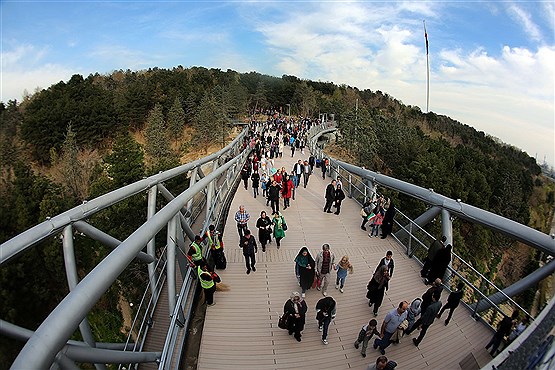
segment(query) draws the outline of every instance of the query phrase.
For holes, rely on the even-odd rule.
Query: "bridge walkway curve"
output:
[[[353,345],[361,326],[374,316],[365,299],[366,286],[379,260],[389,250],[393,251],[395,269],[377,318],[379,327],[387,312],[396,307],[403,300],[412,301],[427,289],[419,277],[420,266],[405,254],[403,248],[392,239],[369,238],[367,233],[360,229],[359,205],[348,197],[343,203],[340,215],[323,213],[325,187],[330,179],[323,180],[319,169],[315,168],[307,188],[299,187],[289,209],[282,211],[289,227],[280,249],[276,249],[275,240],[264,254],[259,247],[255,273],[247,274],[233,215],[242,203],[250,214],[249,227],[257,237],[255,223],[262,210],[271,211],[261,196],[254,199],[251,186],[247,191],[240,183],[230,209],[224,233],[225,250],[228,262],[227,269],[218,273],[230,290],[215,292],[216,305],[207,309],[198,361],[198,369],[313,369],[364,369],[381,354],[370,346],[365,359]],[[330,326],[327,345],[322,344],[315,317],[315,305],[322,295],[318,290],[309,290],[305,297],[308,307],[305,329],[300,343],[277,326],[278,317],[291,292],[299,290],[294,273],[294,259],[302,245],[307,245],[314,257],[324,243],[329,243],[337,259],[347,254],[354,266],[354,273],[348,276],[344,293],[340,293],[331,283],[328,292],[337,302],[337,316]],[[398,369],[460,369],[459,363],[472,352],[486,362],[490,359],[483,348],[493,334],[486,326],[472,319],[470,311],[461,306],[455,312],[448,327],[439,319],[431,326],[419,347],[415,347],[410,338],[404,337],[399,345],[392,344],[386,350],[388,358],[398,363]],[[283,158],[276,161],[275,168],[284,166],[290,172],[296,160],[308,157],[299,153],[292,158],[286,149]],[[443,292],[442,301],[446,303],[447,293]]]

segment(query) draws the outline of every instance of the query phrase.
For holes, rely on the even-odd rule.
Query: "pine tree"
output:
[[[149,160],[149,172],[150,174],[170,168],[178,164],[177,159],[170,149],[169,139],[165,125],[164,118],[161,105],[157,103],[149,113],[145,131],[145,142],[146,140],[145,150]]]
[[[185,112],[182,107],[180,98],[176,97],[168,113],[167,118],[167,123],[168,133],[170,137],[175,139],[176,146],[177,146],[178,140],[182,134],[185,122]]]
[[[195,135],[195,142],[207,152],[209,145],[213,142],[220,142],[224,143],[226,137],[229,133],[229,128],[227,120],[221,108],[214,97],[208,93],[203,97],[194,119]]]

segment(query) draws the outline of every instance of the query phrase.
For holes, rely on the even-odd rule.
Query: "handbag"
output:
[[[284,313],[285,314],[280,315],[278,321],[278,327],[282,329],[287,329],[288,319],[288,315]]]
[[[367,216],[366,211],[365,213],[364,208],[361,208],[360,212],[360,216],[364,218],[368,217]]]
[[[287,231],[288,228],[286,223],[283,217],[282,218],[282,229],[285,231]]]

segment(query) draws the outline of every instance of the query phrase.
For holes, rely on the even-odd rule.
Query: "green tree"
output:
[[[176,97],[168,113],[167,118],[167,124],[169,135],[174,138],[177,146],[178,140],[182,135],[185,122],[185,112],[182,107],[181,100],[177,97]]]
[[[303,81],[297,85],[293,98],[293,102],[298,108],[300,114],[306,117],[309,117],[313,115],[316,109],[317,105],[316,99],[317,95],[313,88]]]
[[[132,138],[130,134],[126,133],[117,137],[112,150],[112,153],[106,156],[104,160],[107,165],[107,169],[108,175],[112,182],[111,188],[114,189],[128,185],[142,179],[145,173],[144,158],[142,147]]]
[[[194,137],[196,144],[207,152],[209,145],[214,142],[222,141],[222,145],[229,132],[229,128],[227,120],[224,113],[214,97],[211,94],[207,93],[203,98],[196,113],[194,121],[195,132]]]
[[[152,174],[161,171],[168,169],[178,164],[177,159],[170,149],[169,139],[165,125],[161,104],[156,104],[149,114],[147,120],[145,131],[145,150],[149,160],[149,165],[148,172]]]

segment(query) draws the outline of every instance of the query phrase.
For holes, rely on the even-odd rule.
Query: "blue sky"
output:
[[[246,72],[253,71],[276,76],[287,74],[306,79],[326,81],[385,92],[407,104],[426,109],[426,65],[423,23],[425,19],[429,38],[431,75],[430,110],[451,117],[524,150],[541,162],[545,157],[552,166],[555,162],[555,1],[369,1],[361,2],[325,1],[206,1],[202,2],[176,1],[5,1],[1,1],[1,82],[0,101],[21,100],[25,90],[29,93],[69,78],[76,73],[86,76],[92,73],[107,74],[115,70],[201,66]]]

